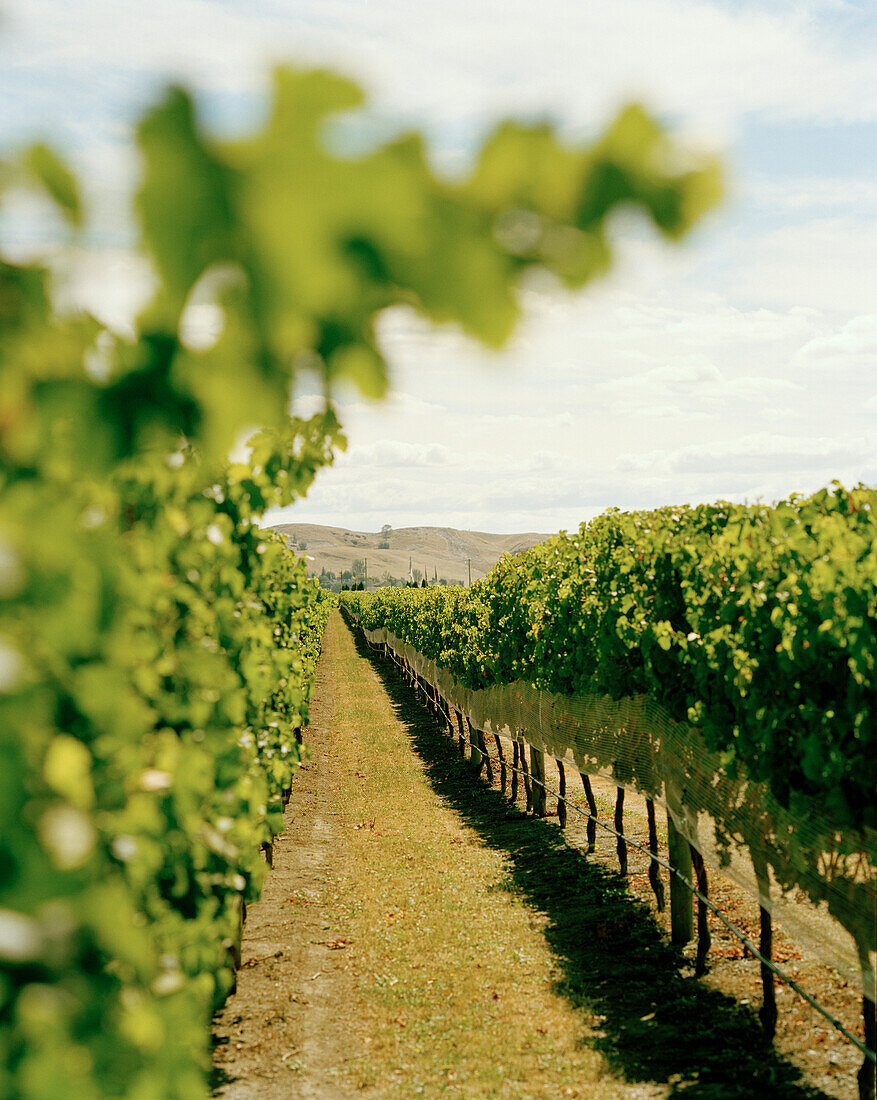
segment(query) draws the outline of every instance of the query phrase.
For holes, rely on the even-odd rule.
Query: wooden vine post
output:
[[[775,976],[770,967],[763,960],[760,967],[763,992],[763,1002],[759,1012],[759,1018],[766,1037],[770,1039],[774,1038],[778,1016],[775,986]],[[770,960],[772,956],[772,925],[771,914],[764,906],[760,906],[760,930],[759,951],[765,960]]]
[[[530,759],[532,778],[531,782],[532,790],[532,805],[534,816],[543,817],[547,816],[547,794],[545,786],[545,764],[543,752],[531,746],[530,753]]]
[[[708,911],[707,906],[701,897],[697,897],[697,921],[698,941],[695,968],[695,976],[701,976],[706,970],[706,960],[711,944],[711,940],[708,923]],[[690,846],[691,861],[695,873],[697,890],[704,898],[708,897],[708,883],[706,869],[702,855],[694,846]]]
[[[494,734],[494,738],[496,743],[500,767],[500,777],[501,793],[505,796],[507,783],[507,772],[505,758],[501,740],[498,734]]]
[[[445,711],[445,718],[447,725],[447,732],[453,740],[457,736],[452,715],[453,713],[453,709],[450,704],[446,704]]]
[[[693,938],[692,891],[679,877],[676,873],[670,876],[670,901],[671,939],[673,943],[679,946],[686,944]],[[693,877],[690,846],[677,830],[669,813],[668,816],[668,851],[670,866],[690,882]]]
[[[456,735],[453,722],[451,718],[451,710],[450,706],[442,696],[438,694],[440,714],[443,720],[446,731],[452,738]]]
[[[455,709],[454,712],[458,728],[458,745],[460,756],[465,759],[466,751],[466,739],[463,725],[463,721],[461,713]]]
[[[665,897],[663,884],[658,863],[654,859],[650,859],[648,874],[649,883],[655,895],[658,912],[663,912],[665,907]],[[657,856],[659,853],[654,801],[647,798],[646,803],[648,826],[649,850],[652,856]]]
[[[523,777],[523,781],[526,797],[526,812],[530,812],[533,807],[533,795],[529,769],[527,760],[526,745],[522,742],[519,748],[519,758]]]
[[[514,803],[517,799],[518,793],[519,778],[520,756],[519,745],[517,741],[512,741],[513,752],[511,786],[511,798]]]
[[[473,728],[471,721],[467,717],[466,720],[469,736],[470,750],[470,763],[474,774],[476,778],[480,775],[485,763],[485,756],[481,749],[480,738],[477,731]]]
[[[485,734],[483,730],[478,730],[477,733],[478,744],[483,756],[486,772],[486,776],[488,783],[492,786],[494,779],[493,769],[490,755],[488,749]]]
[[[588,853],[593,852],[595,848],[596,836],[596,820],[598,815],[596,803],[589,777],[586,773],[580,773],[588,807],[589,815],[587,823],[587,829]]]
[[[628,870],[628,853],[627,844],[623,834],[623,812],[625,791],[623,787],[616,787],[616,800],[614,818],[614,826],[617,834],[616,841],[616,848],[621,876],[627,876]]]
[[[567,823],[566,788],[566,778],[564,765],[561,760],[556,760],[558,769],[559,779],[558,815],[559,823],[563,829]]]

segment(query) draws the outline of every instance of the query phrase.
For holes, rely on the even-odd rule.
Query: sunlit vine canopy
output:
[[[620,206],[638,207],[666,237],[677,238],[718,198],[717,165],[686,155],[640,107],[628,107],[592,144],[566,145],[549,126],[505,123],[488,136],[468,175],[453,181],[435,175],[421,135],[405,134],[360,156],[328,148],[324,122],[363,103],[357,86],[328,72],[278,71],[267,124],[248,140],[224,142],[206,132],[187,93],[172,89],[137,127],[143,171],[135,202],[140,248],[153,262],[158,287],[130,339],[103,332],[93,317],[57,314],[46,269],[0,260],[0,692],[0,1094],[13,1100],[118,1097],[146,1100],[206,1097],[207,1019],[230,985],[229,950],[240,915],[239,899],[257,897],[263,869],[258,848],[280,828],[281,797],[293,770],[327,603],[283,541],[257,527],[261,513],[300,497],[342,440],[331,410],[305,423],[287,417],[292,382],[306,372],[321,378],[328,396],[343,377],[373,397],[385,393],[389,376],[374,333],[378,314],[405,303],[436,323],[454,322],[486,344],[501,345],[516,323],[521,275],[539,266],[573,289],[607,268],[611,258],[609,219]],[[42,190],[66,216],[74,236],[85,220],[76,180],[53,152],[37,145],[0,164],[0,189],[25,186]],[[208,347],[187,345],[181,321],[194,293],[213,300],[224,316],[220,333]],[[246,464],[229,464],[226,457],[244,429],[262,428]]]

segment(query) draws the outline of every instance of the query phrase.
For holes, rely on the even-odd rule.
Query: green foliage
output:
[[[280,829],[280,798],[298,758],[297,732],[306,721],[309,688],[328,604],[278,537],[255,526],[249,504],[261,476],[234,466],[204,491],[204,468],[191,454],[177,467],[158,459],[125,465],[101,486],[32,485],[5,500],[4,545],[18,582],[6,591],[4,643],[22,662],[0,700],[0,743],[4,766],[4,857],[0,879],[0,923],[4,922],[3,985],[5,1096],[113,1095],[202,1096],[207,1057],[205,1021],[231,983],[229,948],[238,923],[237,897],[257,898],[263,872],[258,846]]]
[[[660,794],[662,778],[682,786],[688,811],[713,820],[717,844],[748,847],[758,876],[772,875],[782,889],[802,892],[829,911],[853,937],[861,960],[874,951],[874,844],[877,755],[874,716],[877,681],[877,571],[875,564],[877,490],[836,488],[769,507],[722,504],[634,513],[607,512],[571,535],[563,533],[521,555],[500,560],[488,576],[467,589],[387,590],[343,598],[367,629],[386,628],[474,689],[523,680],[548,693],[652,697],[673,717],[700,728],[705,748],[715,752],[714,774],[705,775],[703,751],[669,761],[662,775],[662,735],[654,728],[637,729],[642,758],[633,779]],[[599,736],[588,753],[622,785],[630,779],[630,743],[601,749]]]
[[[877,827],[873,792],[877,784],[877,742],[874,719],[877,690],[877,491],[837,487],[771,507],[720,504],[632,513],[609,511],[570,535],[563,533],[519,556],[502,558],[488,576],[467,589],[384,590],[351,600],[367,629],[385,627],[452,672],[464,685],[476,688],[523,679],[544,690],[561,693],[608,693],[615,698],[647,692],[677,718],[701,727],[707,746],[723,754],[731,770],[740,762],[753,779],[767,783],[779,802],[803,818],[818,806],[841,830]]]
[[[258,527],[259,515],[300,497],[343,440],[331,411],[305,422],[287,420],[290,386],[304,372],[314,373],[329,394],[340,377],[377,396],[386,388],[386,366],[375,341],[375,318],[398,302],[496,345],[508,336],[517,314],[516,289],[522,270],[540,264],[574,287],[608,263],[607,216],[622,203],[639,204],[663,232],[676,236],[716,194],[714,165],[678,173],[669,141],[638,109],[628,110],[593,148],[564,146],[549,128],[500,127],[487,144],[470,178],[457,183],[434,177],[420,136],[411,133],[360,157],[336,155],[322,141],[326,118],[362,103],[356,86],[330,74],[280,70],[266,126],[249,140],[223,144],[204,132],[188,94],[173,89],[137,128],[143,175],[136,199],[141,249],[153,260],[158,288],[129,341],[102,331],[93,318],[56,315],[47,270],[0,261],[0,754],[0,1094],[13,1100],[125,1097],[135,1100],[201,1100],[206,1096],[207,1020],[232,980],[228,959],[242,897],[256,898],[263,871],[258,845],[280,829],[281,794],[290,781],[323,626],[331,602],[281,540]],[[0,166],[0,188],[27,181],[45,193],[74,231],[84,221],[77,181],[51,150],[39,145]],[[195,297],[213,302],[223,313],[222,331],[207,347],[184,340],[186,310]],[[252,425],[263,425],[244,464],[229,464],[224,457]]]
[[[144,320],[144,331],[160,341],[173,365],[167,377],[166,421],[190,432],[194,405],[213,414],[198,434],[223,454],[242,425],[281,420],[291,377],[305,370],[331,382],[346,376],[372,397],[385,392],[388,372],[375,338],[375,315],[394,304],[409,304],[435,322],[455,321],[472,335],[496,346],[508,337],[518,314],[516,290],[524,268],[542,265],[573,287],[606,269],[611,254],[605,226],[619,205],[639,205],[668,236],[679,236],[719,196],[716,164],[704,161],[683,172],[671,167],[679,151],[640,108],[627,108],[594,146],[564,146],[550,127],[500,126],[487,141],[470,178],[454,183],[433,176],[421,137],[408,133],[364,155],[347,157],[330,152],[322,138],[328,116],[360,106],[363,97],[355,85],[330,73],[281,70],[275,74],[273,103],[265,129],[250,140],[222,144],[202,132],[188,96],[174,89],[138,129],[146,172],[137,198],[145,246],[155,261],[163,284]],[[177,322],[194,285],[211,275],[226,316],[226,329],[213,347],[197,353],[180,345]],[[214,408],[217,389],[234,384],[237,401]]]

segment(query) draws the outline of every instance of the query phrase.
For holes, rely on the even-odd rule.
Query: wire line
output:
[[[707,896],[700,892],[692,882],[668,862],[648,848],[605,823],[580,806],[534,778],[532,773],[514,765],[503,759],[498,761],[498,765],[524,776],[583,817],[593,821],[604,830],[642,852],[682,882],[744,945],[750,953],[792,989],[822,1016],[867,1058],[877,1064],[877,1054],[855,1036],[770,959],[764,956],[751,940],[726,917]],[[434,702],[420,683],[420,678],[415,671],[416,684],[428,701]],[[378,648],[363,635],[368,645],[374,651]],[[395,664],[399,665],[398,659],[390,647]],[[450,716],[443,711],[447,722],[451,724]],[[438,697],[449,707],[443,697],[437,692]],[[472,740],[464,738],[472,749]],[[481,748],[474,747],[484,755]]]

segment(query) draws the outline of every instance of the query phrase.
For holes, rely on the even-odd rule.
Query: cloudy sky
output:
[[[209,119],[226,133],[258,120],[267,71],[276,60],[332,64],[362,78],[386,127],[416,124],[427,130],[441,166],[463,167],[484,130],[501,115],[550,115],[574,138],[593,134],[623,101],[638,97],[690,140],[724,151],[731,181],[726,203],[682,248],[664,246],[636,225],[623,225],[618,267],[610,278],[574,297],[527,287],[525,322],[507,352],[490,356],[451,330],[433,331],[403,310],[384,316],[381,336],[392,367],[393,396],[380,406],[346,393],[340,405],[351,446],[287,518],[371,530],[424,523],[503,532],[568,528],[612,505],[625,508],[714,499],[773,499],[830,482],[877,481],[877,6],[872,0],[478,0],[79,0],[0,0],[0,143],[6,147],[39,131],[65,150],[85,176],[97,220],[76,283],[93,306],[118,323],[144,288],[142,269],[127,252],[126,201],[138,169],[130,150],[131,123],[167,79],[183,79],[202,93]],[[51,243],[52,227],[22,206],[0,219],[0,241],[10,251]],[[296,402],[306,412],[314,400],[303,392]]]

